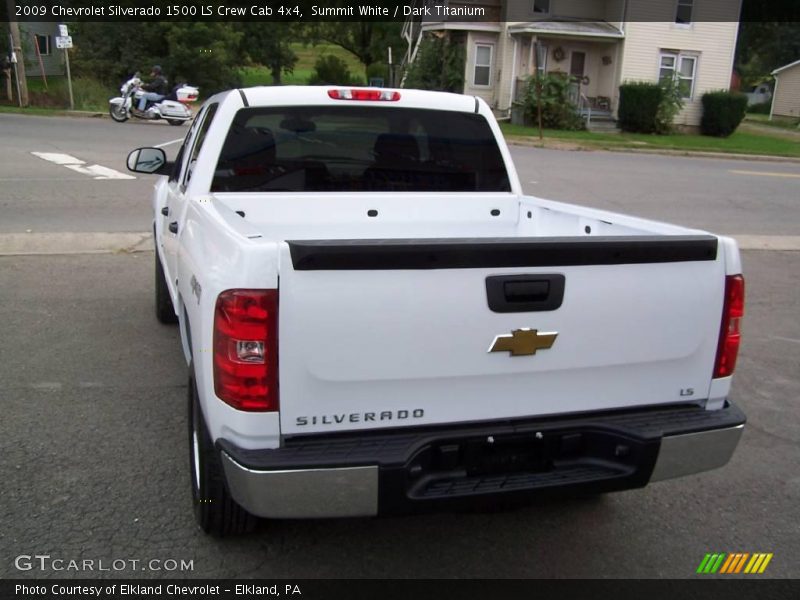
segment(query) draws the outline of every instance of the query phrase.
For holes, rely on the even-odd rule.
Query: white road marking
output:
[[[30,152],[35,156],[73,170],[79,173],[93,177],[96,180],[129,180],[136,179],[136,177],[122,173],[113,169],[96,164],[94,165],[85,166],[85,161],[70,155],[60,153]]]
[[[39,152],[32,152],[30,153],[43,159],[60,165],[77,164],[85,164],[85,161],[76,158],[67,154]]]
[[[800,178],[800,174],[779,172],[764,172],[760,171],[738,170],[731,170],[728,172],[741,175],[763,176],[772,177]]]
[[[183,138],[178,138],[178,139],[170,141],[155,145],[154,147],[158,148],[162,148],[176,143],[181,142],[185,139]]]
[[[135,177],[114,170],[100,165],[93,165],[86,167],[79,165],[62,165],[79,173],[91,176],[97,180],[120,179],[135,179]]]

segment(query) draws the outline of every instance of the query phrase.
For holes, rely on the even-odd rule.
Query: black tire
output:
[[[228,492],[219,451],[214,446],[207,429],[199,403],[194,377],[190,376],[188,397],[190,474],[195,519],[202,532],[219,537],[238,535],[251,532],[259,520],[235,502]]]
[[[110,104],[109,109],[109,114],[114,121],[122,123],[128,120],[128,114],[126,110],[123,105],[119,104]]]
[[[155,253],[155,310],[158,321],[164,324],[174,324],[178,322],[167,286],[163,269],[157,251]]]
[[[167,122],[172,126],[179,126],[183,125],[186,121],[174,119],[167,119]]]

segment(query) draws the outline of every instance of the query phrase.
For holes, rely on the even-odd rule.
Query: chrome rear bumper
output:
[[[608,492],[640,487],[649,483],[719,468],[729,461],[743,432],[745,417],[739,409],[729,404],[719,411],[691,410],[662,410],[575,417],[559,421],[504,423],[415,431],[403,430],[362,437],[293,440],[287,447],[275,450],[242,450],[224,441],[219,444],[228,488],[235,501],[255,516],[274,518],[362,517],[386,513],[421,512],[477,500],[527,499],[543,495]],[[494,440],[511,439],[519,447],[519,440],[551,440],[542,446],[550,468],[509,471],[506,466],[494,471],[479,460],[477,475],[474,463],[441,463],[442,450],[452,453],[445,460],[460,460],[490,435]],[[518,458],[522,461],[530,459],[523,448]],[[575,445],[576,435],[584,440]]]

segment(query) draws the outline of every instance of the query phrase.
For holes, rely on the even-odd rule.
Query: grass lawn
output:
[[[352,54],[340,47],[329,44],[305,45],[298,43],[292,43],[291,48],[299,58],[291,74],[282,74],[282,84],[306,84],[313,73],[316,60],[323,55],[333,55],[338,57],[346,63],[352,75],[358,77],[364,77],[364,67]],[[271,85],[272,79],[269,69],[262,66],[241,67],[239,71],[245,87],[260,85]]]
[[[780,118],[776,118],[770,122],[769,115],[756,114],[748,113],[745,118],[745,123],[753,123],[759,125],[763,125],[783,129],[798,131],[800,126],[800,119]]]
[[[752,154],[795,157],[800,157],[800,141],[772,136],[767,133],[736,132],[728,138],[719,138],[699,135],[681,134],[666,135],[628,134],[608,134],[577,131],[544,130],[544,137],[548,140],[560,140],[595,149],[652,149],[665,150],[719,152],[737,154]],[[500,128],[507,137],[524,137],[534,141],[538,141],[538,132],[537,128],[518,126],[502,123]]]

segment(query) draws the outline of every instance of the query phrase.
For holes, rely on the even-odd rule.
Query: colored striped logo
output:
[[[707,553],[696,570],[697,574],[759,574],[764,573],[773,556],[773,553]]]

